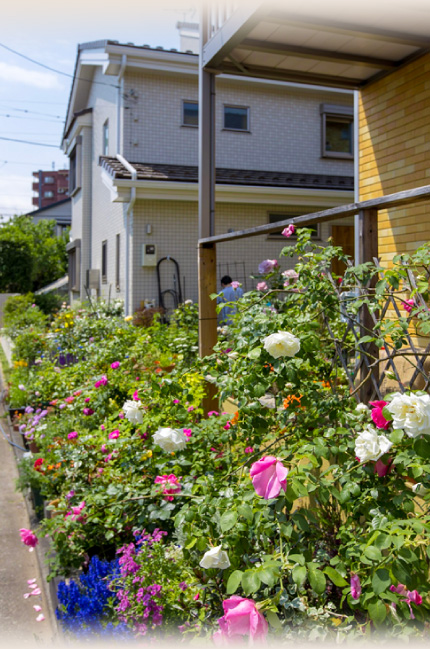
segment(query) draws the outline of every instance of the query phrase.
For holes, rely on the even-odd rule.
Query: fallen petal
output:
[[[42,609],[43,608],[39,605],[33,605],[33,607],[36,612],[40,612]]]
[[[44,617],[43,613],[41,613],[37,616],[36,621],[39,622],[44,621],[45,619],[45,615]]]
[[[27,584],[32,584],[36,582],[36,578],[31,579],[27,580]]]

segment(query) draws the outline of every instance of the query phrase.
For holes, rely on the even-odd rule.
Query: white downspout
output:
[[[127,56],[122,54],[121,66],[118,75],[118,81],[117,106],[117,143],[116,148],[119,153],[123,152],[122,151],[121,132],[121,122],[122,124],[121,109],[124,83],[123,79],[127,63]]]
[[[133,185],[130,190],[130,200],[127,206],[126,215],[126,269],[125,282],[126,286],[124,311],[126,316],[131,315],[130,296],[130,240],[133,236],[133,210],[136,199],[136,188],[133,182],[137,180],[137,171],[124,157],[117,153],[116,157],[121,164],[131,173],[131,178]]]
[[[353,124],[354,133],[353,134],[354,168],[354,201],[355,203],[359,202],[360,197],[359,190],[359,94],[360,90],[353,90],[354,101]],[[357,264],[359,257],[359,217],[357,213],[354,217],[354,263]]]

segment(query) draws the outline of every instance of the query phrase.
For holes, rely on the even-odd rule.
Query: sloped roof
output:
[[[216,183],[232,185],[263,186],[284,187],[306,187],[313,189],[353,190],[354,182],[353,176],[329,175],[276,171],[269,171],[221,168],[216,168]],[[198,182],[198,167],[186,165],[158,164],[139,162],[129,162],[137,170],[137,180],[142,181]],[[99,163],[115,180],[131,180],[131,174],[119,160],[113,157],[101,156]]]

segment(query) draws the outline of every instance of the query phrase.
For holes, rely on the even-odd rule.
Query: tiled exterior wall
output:
[[[321,157],[321,126],[320,103],[352,106],[353,101],[352,94],[338,93],[279,85],[256,83],[219,78],[216,83],[216,164],[221,167],[309,173],[353,175],[353,161]],[[182,100],[198,100],[198,75],[171,75],[167,73],[126,72],[124,88],[126,96],[124,115],[124,155],[128,160],[142,162],[198,165],[198,129],[182,126]],[[223,104],[246,106],[250,108],[250,133],[223,130]]]
[[[197,253],[198,211],[196,202],[158,201],[139,201],[135,204],[133,236],[133,309],[138,308],[143,300],[158,300],[158,290],[155,268],[141,268],[141,250],[144,243],[157,244],[157,259],[170,255],[176,259],[180,268],[180,277],[184,299],[197,300]],[[267,258],[278,258],[281,250],[288,242],[285,238],[272,240],[265,235],[222,244],[217,246],[218,282],[222,275],[229,274],[235,279],[246,283],[246,289],[251,289],[256,283],[248,277],[257,271],[259,262]],[[239,229],[256,226],[266,222],[270,211],[286,214],[295,212],[292,208],[280,210],[279,206],[247,205],[220,203],[216,210],[216,233],[224,233],[230,228]],[[166,261],[161,264],[162,290],[174,288],[174,265]],[[292,259],[282,258],[279,265],[284,269],[295,266]],[[321,231],[321,239],[326,240],[330,233],[329,226],[324,224]],[[145,234],[147,224],[153,226],[151,235]]]
[[[359,121],[360,201],[429,184],[430,180],[429,154],[430,150],[430,55],[427,54],[362,90],[360,100],[360,117]],[[380,212],[378,225],[379,237],[379,251],[383,263],[390,262],[394,254],[412,251],[429,239],[429,202],[405,208]]]

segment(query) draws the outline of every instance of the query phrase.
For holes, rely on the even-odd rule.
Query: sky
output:
[[[198,20],[198,0],[129,0],[125,3],[109,0],[75,0],[70,4],[44,0],[40,2],[15,0],[2,7],[0,39],[0,218],[6,220],[15,214],[27,213],[36,208],[32,204],[32,171],[68,168],[68,160],[60,148],[61,138],[72,80],[69,75],[73,75],[78,43],[108,39],[139,45],[148,44],[153,47],[179,48],[179,34],[175,24],[180,20]],[[59,72],[46,69],[28,60],[30,58]],[[26,140],[34,145],[9,140]]]

